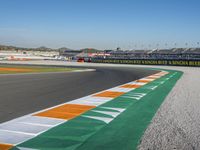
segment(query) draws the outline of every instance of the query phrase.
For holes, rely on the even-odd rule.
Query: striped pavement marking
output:
[[[100,97],[107,97],[114,98],[118,97],[126,92],[122,92],[110,91],[105,91],[100,93],[99,93],[93,96]]]
[[[102,121],[106,123],[107,124],[113,120],[113,118],[103,117],[91,116],[83,115],[83,117],[84,117],[96,120]]]
[[[147,83],[151,82],[151,80],[145,79],[139,79],[141,80],[137,80],[137,82]]]
[[[61,106],[60,106],[47,110],[46,111],[35,114],[35,116],[45,117],[54,118],[62,119],[67,120],[71,119],[78,116],[87,111],[93,108],[95,108],[95,106],[84,105],[72,104],[65,104]]]
[[[135,94],[130,93],[130,94],[123,95],[122,97],[127,98],[136,99],[134,100],[139,100],[146,95],[148,94],[144,93],[133,93]]]
[[[115,110],[121,113],[126,109],[119,108],[107,107],[100,107],[103,108],[111,110]]]
[[[126,84],[119,87],[124,88],[128,88],[133,89],[141,87],[141,85],[133,84]]]
[[[137,85],[141,85],[142,86],[146,84],[147,83],[141,82],[133,81],[126,84]],[[123,86],[123,85],[122,84],[122,86]]]
[[[9,149],[13,147],[13,145],[7,144],[1,144],[0,142],[0,150],[5,150]]]
[[[147,79],[155,79],[159,78],[159,76],[148,76]]]
[[[16,145],[18,149],[34,149],[34,147],[22,146],[27,141],[38,139],[42,140],[47,138],[42,136],[42,135],[49,134],[53,133],[60,136],[63,135],[67,140],[72,138],[73,140],[67,144],[65,143],[67,147],[73,146],[73,148],[79,145],[79,141],[73,139],[84,138],[94,133],[93,128],[96,132],[97,128],[98,130],[104,126],[109,123],[124,111],[125,111],[131,101],[135,100],[139,100],[148,93],[135,92],[133,93],[131,92],[142,87],[145,85],[166,75],[169,72],[162,71],[160,72],[141,79],[134,81],[103,91],[71,101],[66,103],[31,114],[22,117],[0,124],[0,150],[6,150],[11,148]],[[80,136],[71,135],[70,137],[71,132],[80,131],[80,125],[87,130],[87,134],[81,130],[80,133],[75,133]],[[68,129],[68,125],[70,130],[64,131],[70,135],[65,135],[59,128]],[[145,87],[149,90],[154,90],[157,85],[153,86]],[[117,100],[118,96],[124,98],[123,102]],[[61,139],[57,144],[63,144]],[[91,127],[91,123],[95,124],[95,126]],[[166,81],[159,81],[159,84]],[[56,139],[47,139],[50,141]],[[113,104],[115,103],[115,105],[110,105],[109,103]],[[40,134],[42,137],[42,139],[40,139]],[[113,102],[114,98],[116,102]],[[69,125],[73,123],[73,126]],[[50,143],[50,145],[54,143]],[[73,138],[71,137],[76,136]]]
[[[96,112],[109,115],[113,117],[115,117],[119,115],[121,113],[119,112],[115,112],[105,111],[93,110],[91,111]]]
[[[85,105],[98,106],[111,100],[112,100],[112,98],[106,97],[99,97],[91,96],[87,96],[76,100],[74,100],[70,102],[67,103],[74,104],[81,104]]]
[[[114,88],[108,89],[108,91],[117,92],[121,92],[126,93],[134,89],[135,88],[126,88],[120,87],[116,87]]]

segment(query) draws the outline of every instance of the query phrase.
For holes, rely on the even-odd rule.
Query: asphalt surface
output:
[[[123,67],[96,67],[96,71],[89,72],[57,73],[36,74],[10,75],[0,75],[0,123],[31,113],[50,107],[85,96],[128,82],[147,76],[156,72],[156,71],[137,68]]]
[[[55,64],[59,65],[88,66],[107,66],[115,68],[116,66],[127,67],[133,67],[133,71],[125,71],[126,77],[129,73],[130,76],[127,80],[133,77],[137,78],[141,75],[146,73],[142,71],[137,75],[138,70],[134,69],[137,67],[141,69],[150,67],[151,68],[159,68],[175,70],[183,71],[184,73],[181,79],[177,83],[165,100],[155,115],[149,126],[146,130],[144,134],[138,147],[139,150],[170,150],[174,149],[179,150],[200,150],[200,113],[199,109],[200,103],[200,68],[196,67],[185,67],[167,66],[133,65],[97,64],[83,64],[49,61],[16,62],[3,61],[6,63],[10,63],[14,64],[18,63],[25,64],[49,64],[53,65]],[[2,103],[1,101],[0,112],[2,109]],[[119,76],[120,80],[119,81],[123,82]],[[106,85],[111,83],[109,81]],[[147,74],[151,72],[146,72]]]

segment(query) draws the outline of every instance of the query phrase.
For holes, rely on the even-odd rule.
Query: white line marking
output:
[[[115,110],[121,112],[122,112],[126,109],[121,108],[109,107],[99,107],[102,108],[106,109]]]
[[[38,134],[30,133],[23,132],[17,131],[13,131],[4,129],[0,129],[0,131],[4,131],[12,133],[22,134],[25,135],[36,136]]]
[[[121,113],[117,112],[103,111],[93,110],[91,111],[96,112],[104,114],[109,115],[115,118],[116,117]]]
[[[84,117],[88,118],[102,121],[106,123],[107,124],[113,120],[113,118],[101,117],[94,116],[82,115],[82,117]]]
[[[139,100],[147,94],[145,93],[131,93],[129,94],[123,95],[122,97],[134,99]]]
[[[19,123],[21,123],[29,125],[32,125],[46,127],[54,127],[56,125],[48,125],[35,123],[22,122]]]

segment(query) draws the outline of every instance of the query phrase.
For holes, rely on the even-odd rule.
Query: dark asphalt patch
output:
[[[16,75],[8,76],[0,76],[0,96],[1,94],[0,103],[0,111],[1,109],[0,118],[0,123],[31,113],[50,107],[69,101],[107,89],[128,82],[156,73],[156,71],[136,68],[123,68],[117,67],[113,68],[109,67],[97,67],[95,72],[90,72],[73,73],[41,74]]]

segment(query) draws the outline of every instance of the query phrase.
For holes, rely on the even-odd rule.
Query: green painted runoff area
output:
[[[166,70],[170,73],[139,88],[131,91],[106,103],[95,108],[85,113],[78,117],[68,121],[47,131],[47,132],[41,134],[36,137],[18,145],[11,150],[16,150],[20,148],[20,147],[25,148],[45,150],[54,150],[52,149],[61,150],[135,150],[140,142],[141,137],[150,123],[153,117],[165,98],[166,97],[182,74],[182,72],[176,71]],[[109,107],[112,107],[126,109],[119,116],[114,119],[108,124],[102,121],[89,118],[84,116],[95,116],[100,117],[113,118],[112,116],[96,112],[94,110],[100,111],[104,111],[117,112],[117,110],[106,109]],[[139,100],[133,97],[139,93],[145,94]]]

